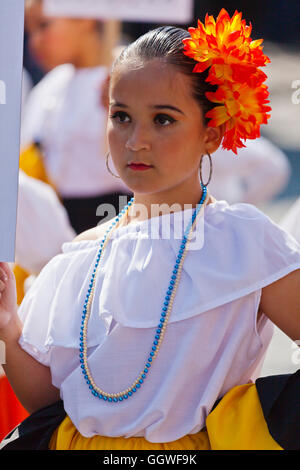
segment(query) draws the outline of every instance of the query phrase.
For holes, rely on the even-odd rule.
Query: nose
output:
[[[125,145],[126,149],[130,150],[134,152],[140,151],[143,150],[145,151],[150,150],[151,146],[146,130],[141,126],[140,125],[136,125],[133,129]]]

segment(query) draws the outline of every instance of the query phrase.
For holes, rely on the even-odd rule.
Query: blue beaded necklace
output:
[[[126,214],[134,202],[134,198],[132,198],[107,229],[106,234],[102,240],[99,249],[85,300],[82,314],[79,343],[79,359],[82,372],[84,379],[92,394],[97,398],[103,400],[108,403],[119,403],[132,397],[142,386],[157,355],[164,336],[169,316],[171,312],[175,295],[179,281],[184,260],[187,253],[187,248],[190,241],[192,232],[198,215],[207,195],[207,188],[202,183],[202,196],[200,201],[194,211],[190,221],[184,233],[168,287],[160,314],[160,319],[156,329],[154,339],[144,367],[130,387],[118,393],[108,393],[101,389],[95,384],[88,365],[87,356],[87,328],[90,315],[91,305],[94,293],[95,283],[96,276],[100,260],[111,233],[118,225],[122,217]]]

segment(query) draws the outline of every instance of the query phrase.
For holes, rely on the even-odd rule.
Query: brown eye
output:
[[[162,126],[166,126],[174,123],[175,121],[176,120],[168,115],[164,114],[159,114],[155,117],[155,121],[158,125]]]
[[[125,123],[130,122],[130,118],[128,114],[122,111],[118,111],[109,116],[111,119],[115,119],[117,122],[121,123]]]

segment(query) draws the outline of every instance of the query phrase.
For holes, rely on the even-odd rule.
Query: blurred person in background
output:
[[[74,234],[96,225],[101,220],[96,214],[99,204],[111,203],[119,213],[119,194],[127,194],[126,186],[107,172],[105,160],[105,133],[107,114],[106,107],[101,103],[102,87],[106,84],[115,39],[114,24],[86,19],[50,18],[43,15],[43,0],[26,0],[25,26],[29,48],[34,58],[45,73],[44,77],[28,94],[27,75],[24,71],[21,142],[19,203],[16,244],[16,263],[14,267],[18,304],[20,304],[32,277],[52,256],[59,252],[62,243],[73,238]],[[0,381],[1,402],[0,423],[0,433],[2,437],[23,419],[25,411],[20,405],[6,379],[2,377]],[[39,237],[38,243],[34,242],[36,232]],[[67,210],[68,220],[63,212]]]
[[[105,132],[107,117],[106,107],[101,98],[113,57],[113,50],[118,32],[117,24],[113,22],[103,22],[92,19],[48,17],[43,14],[43,0],[26,0],[25,26],[28,38],[28,45],[34,58],[47,73],[41,81],[32,89],[25,107],[22,121],[21,138],[22,151],[20,164],[26,173],[50,183],[55,189],[68,213],[72,227],[79,233],[93,226],[102,220],[96,215],[97,207],[102,204],[112,204],[119,212],[119,195],[128,195],[128,189],[122,182],[107,171],[105,158],[106,152]],[[34,159],[39,160],[38,165],[31,164]],[[36,157],[40,152],[40,160]],[[39,165],[39,172],[35,171]]]
[[[67,211],[70,223],[75,232],[79,233],[97,224],[101,220],[97,213],[97,207],[102,204],[110,204],[119,211],[119,195],[128,193],[125,185],[108,173],[105,161],[106,146],[104,135],[106,126],[107,112],[101,101],[102,89],[106,83],[116,37],[118,24],[111,22],[106,23],[89,19],[79,19],[48,17],[43,14],[43,0],[25,0],[25,24],[27,43],[33,57],[46,74],[42,80],[27,93],[22,110],[20,169],[29,176],[51,185]],[[17,264],[14,271],[17,283],[18,299],[22,299],[25,281],[29,273]]]
[[[223,199],[230,203],[242,202],[256,205],[268,203],[285,188],[289,180],[291,172],[289,160],[283,151],[269,140],[264,137],[254,140],[249,140],[247,147],[239,149],[237,155],[220,147],[213,155],[213,161],[214,169],[210,185],[214,194],[217,199]]]

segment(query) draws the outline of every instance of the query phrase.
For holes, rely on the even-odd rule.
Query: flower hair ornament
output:
[[[222,8],[216,20],[207,14],[204,24],[198,20],[198,28],[188,28],[191,37],[183,40],[184,46],[184,54],[194,59],[197,63],[194,68],[193,72],[200,73],[209,68],[208,75],[206,81],[213,85],[218,85],[217,92],[206,92],[205,96],[216,105],[213,109],[207,112],[205,116],[210,119],[208,126],[216,127],[225,123],[225,132],[222,144],[223,149],[232,150],[237,155],[237,149],[245,146],[242,140],[254,139],[260,136],[260,124],[266,124],[270,114],[266,114],[272,109],[267,104],[269,95],[267,87],[264,83],[267,78],[266,74],[258,68],[270,63],[270,59],[263,53],[261,44],[263,39],[253,41],[250,36],[252,29],[252,25],[246,25],[246,21],[242,18],[242,14],[236,11],[231,18],[226,10]]]

